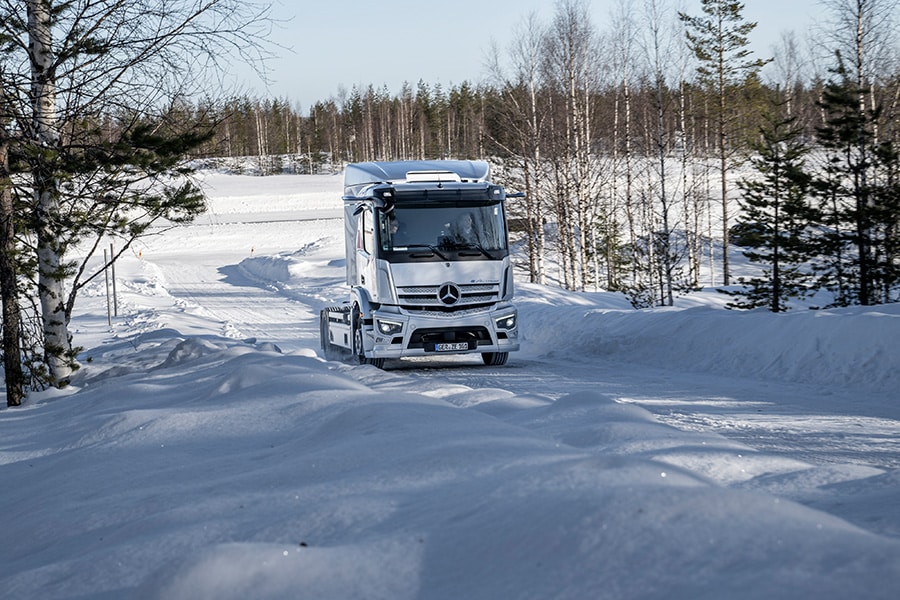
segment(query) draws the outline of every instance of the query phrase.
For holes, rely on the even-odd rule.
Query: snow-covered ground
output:
[[[103,278],[81,296],[73,325],[83,367],[68,390],[33,394],[22,408],[0,410],[0,595],[4,598],[107,598],[650,599],[897,598],[900,577],[900,305],[784,314],[726,311],[714,292],[680,299],[677,308],[634,311],[621,296],[521,285],[518,294],[524,346],[504,367],[484,367],[477,356],[387,362],[385,371],[319,359],[317,310],[344,298],[339,176],[251,177],[208,175],[212,211],[200,224],[167,231],[143,243],[117,265],[118,315],[109,327]]]

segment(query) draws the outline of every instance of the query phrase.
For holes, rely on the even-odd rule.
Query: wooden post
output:
[[[112,261],[110,266],[111,270],[112,288],[113,316],[118,316],[117,309],[116,275],[115,273],[114,248],[112,241],[110,244],[110,257]]]
[[[111,314],[110,295],[109,272],[108,268],[104,268],[104,272],[106,289],[107,307],[108,324],[111,328]],[[104,265],[108,264],[109,259],[108,255],[108,251],[104,248]]]

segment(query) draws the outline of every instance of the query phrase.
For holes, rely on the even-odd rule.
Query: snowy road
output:
[[[427,368],[417,373],[413,365],[400,367],[410,370],[410,377],[426,377],[461,385],[501,388],[519,394],[537,393],[557,398],[561,390],[603,390],[620,402],[633,402],[653,412],[665,422],[686,430],[717,432],[760,451],[799,458],[816,464],[843,463],[860,464],[891,469],[900,468],[900,440],[896,435],[900,424],[896,419],[857,415],[852,409],[839,415],[832,412],[812,414],[803,408],[822,395],[822,390],[814,387],[780,382],[766,382],[765,395],[759,392],[760,383],[701,374],[686,375],[648,367],[592,360],[583,362],[567,358],[541,357],[510,362],[506,371],[485,372],[485,368]],[[853,392],[831,390],[830,410],[837,410],[834,400],[847,407],[853,407]],[[790,401],[806,398],[793,407]]]
[[[725,469],[720,458],[700,453],[689,456],[667,454],[665,448],[647,448],[646,456],[696,471],[723,485],[773,493],[834,513],[858,525],[886,535],[900,536],[900,517],[882,514],[884,502],[867,502],[864,498],[848,504],[844,495],[821,494],[822,486],[853,486],[853,482],[900,469],[900,414],[891,397],[883,392],[866,392],[866,403],[857,403],[854,390],[784,382],[753,380],[613,361],[601,356],[584,356],[568,352],[547,352],[528,343],[527,329],[522,351],[513,355],[508,365],[499,368],[481,366],[480,357],[443,357],[433,360],[387,361],[386,371],[336,364],[336,368],[376,389],[420,392],[463,406],[491,395],[533,397],[535,402],[547,402],[581,390],[599,391],[621,403],[635,403],[654,413],[663,422],[685,431],[726,438],[732,445]],[[221,321],[221,334],[238,339],[251,338],[274,343],[286,352],[318,348],[317,312],[321,307],[344,299],[340,221],[325,219],[274,225],[270,223],[221,223],[172,231],[149,245],[145,254],[160,271],[168,291],[186,311]],[[556,441],[604,452],[607,447],[588,435],[585,442],[570,437]],[[213,227],[216,233],[203,243],[205,227]],[[178,248],[192,248],[189,261]],[[522,309],[523,321],[528,320],[528,306]]]

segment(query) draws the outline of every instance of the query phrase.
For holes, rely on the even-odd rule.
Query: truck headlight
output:
[[[496,328],[499,330],[511,330],[515,328],[517,324],[517,317],[516,313],[508,315],[495,319]]]
[[[392,335],[402,332],[403,324],[399,322],[381,319],[377,319],[377,329],[379,334],[386,335]]]

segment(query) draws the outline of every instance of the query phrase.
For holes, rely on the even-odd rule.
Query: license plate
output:
[[[449,352],[469,350],[469,346],[468,342],[460,342],[458,343],[438,343],[434,344],[434,350],[437,352]]]

